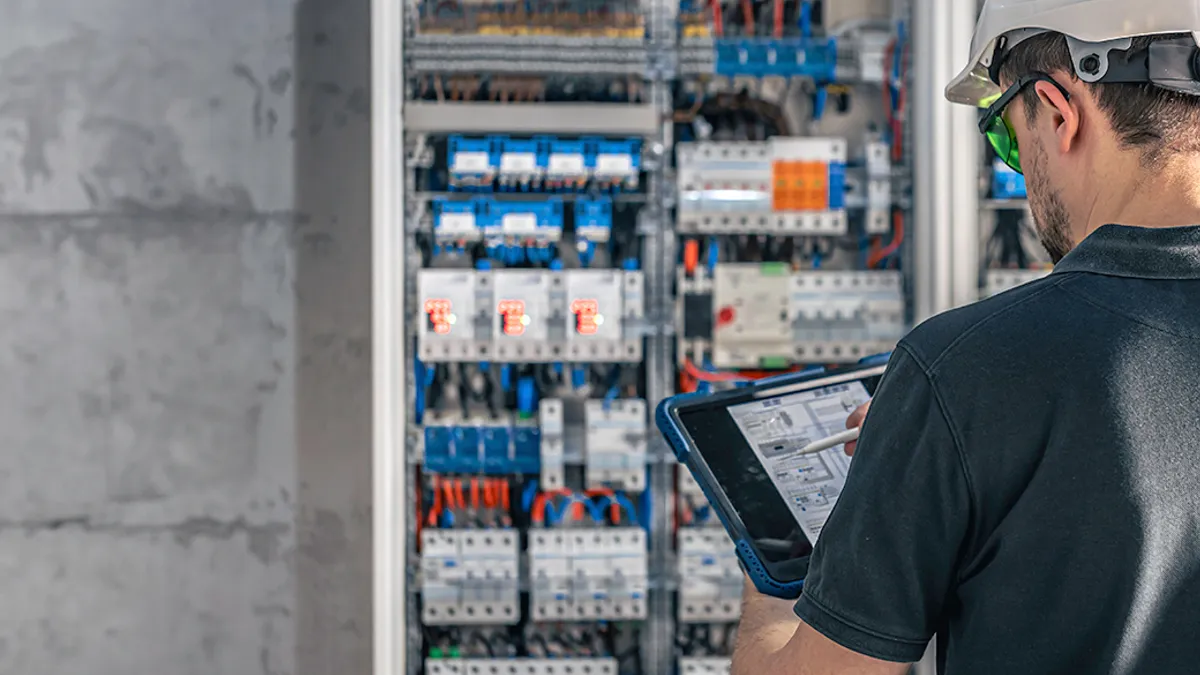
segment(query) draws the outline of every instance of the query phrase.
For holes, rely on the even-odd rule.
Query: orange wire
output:
[[[620,507],[615,498],[616,496],[613,490],[606,488],[594,488],[589,490],[585,493],[590,497],[599,496],[607,496],[610,500],[610,517],[615,524],[620,521]]]
[[[483,501],[485,508],[491,509],[495,508],[497,500],[494,493],[493,480],[489,478],[484,478],[482,487],[483,497]]]
[[[873,268],[877,266],[880,262],[897,251],[904,240],[904,221],[903,214],[898,210],[893,213],[893,234],[892,241],[886,246],[881,249],[873,248],[868,258],[868,267]]]
[[[741,5],[744,18],[746,32],[748,36],[755,36],[755,27],[753,15],[753,5],[752,0],[742,0]]]
[[[466,506],[466,502],[464,498],[464,492],[462,480],[460,479],[454,483],[454,495],[457,507],[461,510],[465,510]]]
[[[501,507],[507,514],[510,508],[510,495],[509,497],[510,485],[507,478],[498,482],[499,496]]]
[[[721,0],[710,0],[713,19],[714,33],[717,38],[723,37],[723,20],[721,4]]]
[[[686,274],[690,276],[694,273],[699,261],[700,249],[699,242],[694,239],[690,239],[684,242],[683,258],[683,262]]]
[[[470,481],[470,486],[471,508],[476,511],[479,509],[480,501],[480,486],[478,478],[473,477]]]

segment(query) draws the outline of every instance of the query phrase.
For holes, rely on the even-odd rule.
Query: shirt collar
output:
[[[1149,228],[1108,224],[1101,227],[1091,233],[1054,267],[1054,273],[1087,272],[1111,276],[1156,279],[1200,279],[1200,226]]]

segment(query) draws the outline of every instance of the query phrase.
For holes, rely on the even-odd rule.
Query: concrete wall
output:
[[[356,674],[370,669],[370,543],[369,0],[0,0],[0,602],[0,673],[19,675]]]

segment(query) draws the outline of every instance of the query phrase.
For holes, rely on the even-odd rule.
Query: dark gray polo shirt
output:
[[[1044,279],[928,320],[901,342],[870,408],[845,490],[821,536],[796,613],[815,629],[854,651],[892,661],[916,661],[937,633],[940,671],[954,675],[1200,674],[1200,227],[1150,229],[1108,225],[1092,233]]]

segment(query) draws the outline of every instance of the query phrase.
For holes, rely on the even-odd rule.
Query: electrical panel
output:
[[[411,425],[405,444],[407,497],[413,501],[405,571],[413,580],[406,637],[411,675],[728,675],[744,582],[734,548],[695,482],[653,430],[649,413],[666,395],[712,391],[815,365],[849,363],[890,350],[911,324],[909,265],[912,173],[906,124],[911,51],[905,7],[831,23],[831,3],[809,0],[661,4],[603,0],[587,5],[405,1],[405,292],[409,300],[406,399]],[[996,199],[1016,200],[1015,178],[997,174]]]

